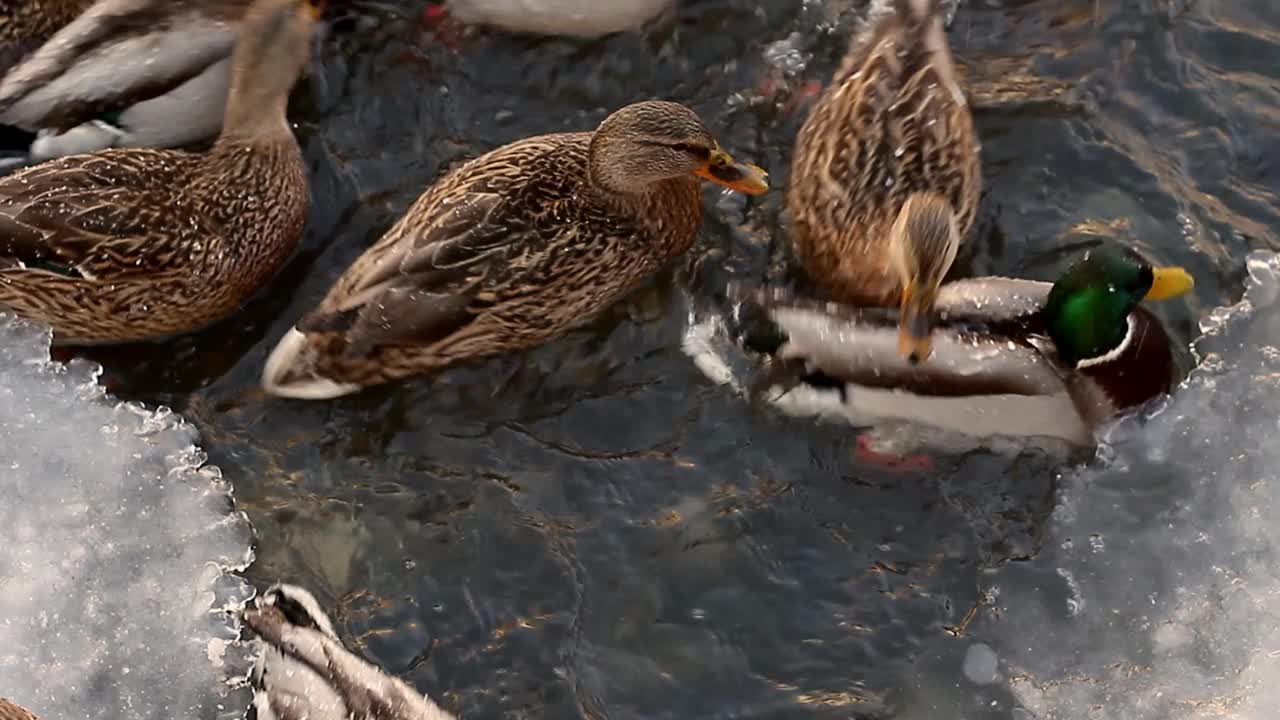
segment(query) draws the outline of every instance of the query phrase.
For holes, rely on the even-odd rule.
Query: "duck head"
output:
[[[1130,332],[1130,316],[1143,300],[1159,300],[1181,296],[1195,287],[1193,277],[1182,267],[1154,267],[1136,256],[1107,248],[1096,248],[1091,250],[1053,285],[1042,312],[1045,327],[1063,362],[1075,368],[1103,362],[1123,349]]]
[[[767,172],[756,166],[738,162],[722,148],[698,116],[690,109],[678,103],[659,101],[647,101],[632,104],[617,110],[605,119],[596,131],[590,146],[590,169],[594,183],[611,191],[627,194],[642,193],[653,183],[692,174],[739,192],[756,195],[768,191]]]
[[[914,193],[906,199],[890,232],[890,260],[899,277],[902,288],[898,341],[899,353],[913,365],[927,360],[932,351],[931,337],[934,319],[934,309],[940,287],[956,256],[961,240],[955,213],[949,201],[935,193]]]

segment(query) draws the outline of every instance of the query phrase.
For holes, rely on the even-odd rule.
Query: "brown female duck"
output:
[[[159,337],[194,330],[231,314],[278,270],[300,240],[308,201],[305,167],[285,114],[289,91],[307,59],[316,7],[306,0],[258,0],[250,10],[234,56],[234,77],[221,136],[206,154],[129,147],[53,160],[0,179],[0,305],[52,325],[56,341],[66,343],[117,342]]]
[[[945,34],[941,0],[891,0],[892,7],[873,12],[868,29],[854,39],[837,73],[807,119],[796,141],[787,202],[792,218],[792,244],[809,275],[837,301],[860,305],[901,305],[899,351],[915,363],[928,357],[932,307],[939,287],[974,219],[980,191],[979,145],[965,98],[959,86]]]
[[[733,162],[693,111],[676,103],[653,101],[629,105],[606,118],[596,131],[545,135],[518,141],[469,161],[428,189],[399,221],[340,277],[321,303],[286,334],[267,360],[262,383],[269,393],[290,397],[321,400],[351,393],[363,387],[435,372],[458,362],[537,346],[587,321],[690,247],[700,226],[702,207],[698,176],[753,195],[767,189],[763,170]]]

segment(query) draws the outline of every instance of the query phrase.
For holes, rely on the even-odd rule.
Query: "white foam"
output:
[[[97,384],[98,367],[86,362],[50,363],[48,331],[0,312],[0,580],[0,692],[48,719],[174,720],[180,718],[241,718],[248,703],[247,689],[228,689],[227,678],[248,672],[247,649],[234,642],[238,631],[221,609],[241,603],[252,593],[247,583],[227,570],[245,568],[252,559],[251,531],[243,514],[232,510],[230,487],[195,444],[197,432],[174,413],[114,401]]]
[[[1271,720],[1280,702],[1280,570],[1280,320],[1280,260],[1271,252],[1251,255],[1246,296],[1240,304],[1211,313],[1195,346],[1201,363],[1163,409],[1148,419],[1122,422],[1111,432],[1100,463],[1067,476],[1042,554],[1030,563],[1012,563],[994,575],[990,590],[999,595],[999,607],[973,629],[995,648],[1008,677],[1007,687],[1025,710],[1040,719],[1153,720],[1229,717],[1238,720]]]

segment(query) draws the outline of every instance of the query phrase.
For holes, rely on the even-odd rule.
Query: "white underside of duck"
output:
[[[216,136],[221,128],[231,76],[230,58],[210,66],[204,72],[164,95],[132,105],[121,113],[114,124],[98,121],[88,122],[62,133],[41,131],[28,152],[31,160],[40,161],[73,154],[91,152],[111,147],[178,147]]]
[[[265,363],[261,381],[263,389],[271,395],[287,398],[309,400],[327,400],[351,394],[360,390],[361,386],[349,383],[340,383],[314,374],[298,378],[296,368],[308,366],[305,356],[308,351],[306,335],[294,328],[290,328],[270,353]]]
[[[801,384],[790,387],[776,385],[765,391],[764,399],[788,415],[842,422],[863,428],[891,425],[933,428],[928,444],[948,448],[970,448],[975,440],[986,441],[1035,439],[1041,445],[1058,441],[1074,447],[1091,447],[1097,442],[1093,431],[1081,416],[1059,370],[1044,357],[1045,348],[977,335],[934,334],[932,355],[923,365],[912,365],[899,354],[895,327],[862,324],[816,308],[779,306],[771,310],[772,319],[787,332],[788,340],[777,350],[777,360],[797,359],[831,377],[864,379],[836,386]],[[1000,318],[1019,316],[1042,303],[1051,284],[1004,278],[961,280],[943,286],[937,305],[942,316]],[[749,371],[741,350],[725,333],[720,317],[692,321],[683,348],[709,379],[736,387]],[[970,393],[957,392],[919,393],[904,388],[912,384],[935,389],[980,384],[986,389]]]
[[[675,0],[451,0],[448,5],[451,14],[466,23],[489,25],[513,32],[591,37],[640,28],[661,15]]]
[[[770,398],[773,405],[789,415],[843,421],[856,426],[875,426],[894,421],[922,424],[950,433],[981,439],[1004,438],[1057,439],[1074,446],[1089,447],[1095,443],[1093,434],[1075,414],[1063,414],[1063,408],[1073,403],[1070,395],[1064,391],[1045,396],[991,395],[968,397],[928,397],[899,390],[863,387],[849,383],[844,386],[844,392],[802,384]]]

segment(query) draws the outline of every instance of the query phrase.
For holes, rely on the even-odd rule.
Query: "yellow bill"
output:
[[[1194,288],[1194,279],[1183,267],[1153,267],[1153,281],[1150,289],[1144,297],[1148,300],[1161,300],[1181,296]]]

